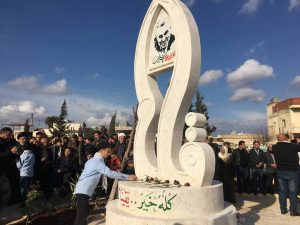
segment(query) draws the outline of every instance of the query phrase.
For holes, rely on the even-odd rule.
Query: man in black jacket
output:
[[[9,199],[11,195],[11,186],[9,181],[7,177],[7,173],[9,173],[9,165],[13,163],[15,163],[15,159],[17,156],[18,152],[15,148],[11,148],[12,144],[11,145],[12,135],[13,131],[9,128],[5,127],[1,129],[0,134],[0,209],[6,204]]]
[[[297,196],[298,172],[299,161],[298,152],[300,152],[300,146],[296,144],[289,143],[285,134],[278,134],[277,139],[278,140],[277,144],[273,146],[273,150],[276,163],[277,167],[277,173],[279,185],[279,198],[281,213],[286,215],[287,211],[287,196],[290,200],[290,216],[300,216],[297,212]]]
[[[254,141],[253,143],[253,147],[249,152],[249,162],[250,172],[252,183],[252,190],[254,194],[257,194],[258,192],[263,193],[265,193],[265,190],[263,190],[263,184],[262,180],[263,174],[263,170],[265,161],[265,157],[264,153],[260,148],[260,144],[258,141]]]
[[[238,148],[233,151],[233,156],[234,162],[236,169],[237,182],[238,190],[239,193],[246,192],[248,193],[249,191],[249,186],[248,188],[249,181],[248,183],[249,173],[248,174],[249,166],[249,155],[246,149],[245,148],[245,141],[241,140],[240,142],[239,140]]]

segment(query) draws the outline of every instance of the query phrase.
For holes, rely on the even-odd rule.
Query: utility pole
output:
[[[34,131],[33,120],[33,113],[31,113],[31,125],[32,133]]]

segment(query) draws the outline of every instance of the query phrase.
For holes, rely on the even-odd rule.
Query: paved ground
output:
[[[273,196],[269,195],[265,196],[261,195],[256,196],[254,195],[248,195],[243,194],[243,195],[236,195],[237,202],[236,206],[238,213],[238,225],[290,225],[288,224],[295,225],[300,225],[300,217],[293,217],[288,214],[282,215],[280,212],[279,204],[277,195]],[[300,202],[298,205],[298,210],[300,213]]]
[[[235,206],[237,209],[238,225],[300,225],[300,217],[292,217],[288,214],[284,215],[281,215],[279,207],[278,197],[277,195],[273,196],[269,195],[265,196],[261,195],[256,196],[243,194],[244,195],[236,195],[237,203]],[[23,216],[20,210],[17,206],[6,207],[0,211],[0,224],[6,224],[7,218],[11,221],[14,217],[14,219],[19,219]],[[100,214],[89,217],[93,222],[89,223],[89,225],[104,225],[104,214]],[[300,213],[300,201],[297,207]]]
[[[7,206],[3,208],[0,212],[0,225],[8,224],[8,222],[21,219],[24,215],[22,215],[22,212],[19,206],[20,205],[14,205],[12,206]]]
[[[289,214],[281,215],[279,207],[278,196],[266,195],[267,196],[260,195],[254,196],[256,195],[250,195],[245,194],[241,195],[236,195],[237,204],[234,204],[237,210],[237,214],[238,220],[237,218],[238,225],[300,225],[300,217],[291,217]],[[104,225],[103,214],[93,218],[95,220],[92,222],[88,225]],[[300,204],[299,202],[298,207],[300,213]]]

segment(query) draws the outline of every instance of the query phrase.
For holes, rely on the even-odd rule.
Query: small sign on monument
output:
[[[151,45],[149,53],[149,75],[153,74],[154,72],[158,70],[170,68],[172,66],[176,56],[176,41],[174,29],[171,23],[170,17],[167,12],[162,8],[158,16],[153,28],[153,32],[151,36]]]

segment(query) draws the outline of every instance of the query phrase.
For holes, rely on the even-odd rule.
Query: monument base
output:
[[[165,185],[143,182],[119,182],[119,198],[107,204],[106,221],[106,225],[115,225],[119,224],[126,225],[236,225],[236,209],[228,203],[224,204],[223,197],[222,183],[216,182],[213,185],[199,188],[186,186]]]

